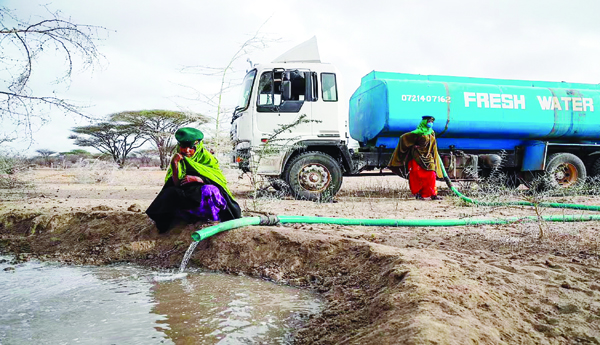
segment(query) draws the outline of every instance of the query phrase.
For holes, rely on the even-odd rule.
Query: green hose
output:
[[[194,241],[201,241],[219,233],[225,231],[240,227],[252,225],[267,225],[300,223],[309,224],[331,224],[355,226],[375,226],[398,227],[439,227],[481,225],[492,225],[531,222],[539,221],[541,219],[545,221],[556,222],[600,221],[600,215],[550,215],[541,217],[535,216],[513,217],[498,219],[414,219],[359,219],[326,217],[304,216],[286,216],[250,217],[242,218],[225,222],[194,232],[191,236]]]
[[[541,220],[555,222],[600,221],[600,215],[551,215],[549,216],[535,216],[513,217],[498,219],[414,219],[410,220],[396,219],[360,219],[304,216],[278,216],[246,217],[225,222],[196,231],[191,236],[194,241],[201,241],[221,232],[250,225],[269,225],[298,223],[313,224],[330,224],[360,226],[414,227],[437,227],[483,225],[492,225],[529,222],[533,222]],[[465,196],[454,187],[447,174],[443,164],[441,164],[444,179],[451,190],[460,198],[468,203],[485,206],[532,206],[600,211],[600,206],[593,206],[574,204],[550,203],[542,203],[536,204],[524,201],[512,202],[481,202]],[[439,162],[441,160],[438,154]]]

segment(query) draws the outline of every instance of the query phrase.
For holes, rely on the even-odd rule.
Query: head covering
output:
[[[198,175],[204,179],[206,183],[215,184],[220,187],[233,199],[232,192],[228,189],[226,179],[220,169],[218,161],[212,154],[203,148],[203,143],[199,142],[196,146],[196,151],[192,157],[183,156],[183,158],[179,163],[178,179],[183,179],[187,174]],[[165,178],[166,183],[173,174],[172,167],[170,164]],[[180,146],[176,145],[176,152],[178,151]],[[192,174],[195,170],[196,174]],[[188,171],[188,169],[194,170]]]
[[[422,135],[429,135],[433,133],[433,129],[428,127],[427,126],[428,120],[429,118],[433,118],[433,116],[423,116],[421,121],[418,126],[416,130],[412,131],[411,133]]]
[[[204,137],[203,133],[199,130],[195,128],[189,127],[183,127],[178,129],[175,133],[175,137],[180,146],[185,147],[191,147],[195,141],[201,141]]]
[[[430,115],[429,115],[422,116],[422,119],[428,119],[426,120],[430,119],[433,119],[435,122],[435,117]]]

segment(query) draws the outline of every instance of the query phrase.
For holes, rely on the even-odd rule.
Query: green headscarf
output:
[[[219,166],[218,160],[209,152],[203,148],[203,143],[199,142],[196,146],[196,151],[192,157],[187,157],[183,156],[183,158],[179,163],[179,179],[183,179],[187,175],[186,168],[188,166],[194,170],[202,177],[206,177],[223,188],[233,200],[233,196],[227,186],[227,182]],[[165,183],[172,177],[173,173],[171,164],[169,166],[165,179]],[[179,152],[179,144],[176,147],[176,152]]]
[[[433,133],[433,129],[428,127],[427,126],[428,119],[423,119],[419,124],[416,130],[412,131],[411,133],[417,134],[420,135],[429,135]]]

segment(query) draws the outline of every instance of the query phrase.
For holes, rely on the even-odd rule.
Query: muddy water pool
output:
[[[299,328],[310,314],[318,313],[322,304],[316,294],[248,277],[198,271],[193,271],[183,275],[126,265],[110,266],[70,266],[44,262],[12,263],[13,258],[0,256],[0,345],[19,344],[290,344],[293,330]]]

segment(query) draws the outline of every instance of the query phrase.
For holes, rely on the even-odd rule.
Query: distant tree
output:
[[[103,152],[99,153],[92,154],[92,158],[95,159],[106,161],[114,160],[111,154],[110,153],[106,153]]]
[[[62,152],[59,154],[64,155],[76,155],[88,157],[91,157],[92,155],[89,151],[82,149],[73,149],[73,150],[66,152]]]
[[[63,162],[68,161],[72,163],[76,163],[83,159],[90,158],[92,158],[92,154],[88,151],[83,149],[74,149],[72,150],[67,152],[63,152],[59,153],[63,161]]]
[[[208,118],[200,114],[190,113],[178,111],[160,110],[143,110],[139,111],[127,111],[114,114],[110,116],[110,120],[116,122],[129,124],[135,127],[145,136],[149,138],[158,153],[160,162],[160,168],[165,169],[168,167],[171,154],[175,143],[174,138],[174,133],[181,127],[187,126],[193,123],[198,124],[202,124],[208,122]]]
[[[46,166],[50,166],[50,164],[52,160],[51,156],[57,152],[55,151],[54,151],[46,149],[39,149],[35,151],[42,157],[42,158]]]
[[[136,126],[129,124],[122,124],[111,122],[104,122],[86,126],[75,127],[71,130],[76,134],[69,136],[69,139],[75,140],[76,145],[84,147],[93,147],[105,154],[110,154],[113,159],[120,167],[124,166],[127,157],[130,152],[140,147],[148,141]]]
[[[49,109],[53,108],[87,117],[81,110],[82,108],[67,100],[53,95],[39,95],[30,88],[30,80],[34,73],[36,62],[44,53],[55,54],[62,54],[66,66],[51,84],[55,85],[68,84],[75,65],[81,65],[83,70],[97,64],[101,56],[97,49],[95,42],[100,31],[105,31],[105,28],[74,23],[60,16],[60,12],[48,12],[48,18],[35,21],[23,21],[16,17],[7,7],[0,7],[0,59],[2,66],[0,73],[0,120],[4,123],[0,139],[0,144],[4,139],[15,138],[19,133],[31,138],[36,119],[42,123],[48,120]],[[39,74],[59,71],[63,67],[56,66]],[[10,135],[6,131],[13,131]],[[8,124],[12,124],[9,130]]]
[[[155,163],[157,159],[158,158],[159,158],[158,150],[154,149],[146,149],[144,150],[139,150],[135,152],[134,152],[142,165],[145,166],[156,166]]]

